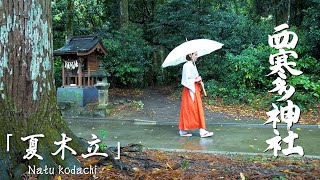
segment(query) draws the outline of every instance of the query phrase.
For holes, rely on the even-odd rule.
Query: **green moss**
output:
[[[4,155],[6,154],[0,151],[0,165],[1,163],[0,170],[0,179],[3,180],[9,180],[10,178],[9,172],[7,170],[11,168],[10,166],[11,164],[10,160],[10,156]]]
[[[37,100],[37,96],[38,84],[35,80],[33,83],[33,92],[32,90],[33,94],[33,100]]]
[[[18,164],[18,165],[14,167],[13,174],[13,175],[15,178],[16,179],[20,179],[20,177],[21,177],[23,173],[27,171],[27,168],[25,164]]]
[[[6,51],[4,51],[3,54],[2,58],[1,56],[0,65],[0,78],[3,77],[4,73],[4,69],[7,68],[8,64],[8,55]],[[1,28],[0,30],[1,32]]]
[[[51,71],[51,64],[49,56],[51,55],[51,45],[49,36],[48,32],[49,28],[48,22],[41,18],[42,14],[43,14],[41,4],[36,4],[33,0],[31,7],[29,10],[30,18],[27,23],[28,39],[32,39],[31,44],[32,50],[31,48],[32,58],[30,68],[31,76],[31,80],[33,80],[33,100],[37,100],[38,85],[36,82],[38,78],[42,75],[42,79],[46,79],[46,72]],[[41,67],[45,71],[40,74]]]
[[[13,21],[12,22],[12,17],[9,15],[8,14],[6,24],[1,25],[0,28],[0,44],[3,45],[8,43],[9,39],[9,32],[12,31],[13,27],[13,24],[15,24],[15,17]],[[0,60],[0,78],[3,77],[5,69],[8,67],[8,60],[9,62],[8,56],[8,52],[6,50],[4,50],[2,56]]]

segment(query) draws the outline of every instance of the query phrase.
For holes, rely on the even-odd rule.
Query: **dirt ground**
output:
[[[171,120],[179,120],[181,93],[176,87],[167,86],[165,87],[151,88],[142,90],[136,89],[128,90],[130,89],[110,89],[109,94],[109,101],[117,106],[108,117],[112,119],[140,119],[162,121]],[[209,97],[203,96],[203,103],[206,121],[225,120],[222,122],[239,122],[239,120],[246,122],[254,122],[263,124],[269,117],[266,115],[266,111],[264,110],[254,108],[247,105],[227,105],[222,103],[220,99],[214,99],[214,104],[209,104]],[[299,122],[301,124],[320,124],[320,112],[316,113],[313,111],[301,111]],[[215,122],[219,124],[219,121]]]
[[[109,118],[114,119],[138,119],[160,121],[166,122],[167,121],[178,121],[179,119],[180,108],[181,98],[181,92],[171,87],[164,87],[162,88],[151,88],[142,90],[134,89],[136,90],[111,89],[109,94],[110,102],[116,105],[116,109],[110,114]],[[207,102],[209,99],[203,96],[203,104],[205,113],[205,117],[207,121],[213,121],[217,124],[219,122],[214,120],[234,121],[236,119],[249,120],[259,120],[251,114],[243,114],[242,116],[238,116],[238,112],[233,114],[229,112],[217,111],[213,110],[215,106],[210,106]],[[140,102],[142,106],[139,106],[139,102]]]

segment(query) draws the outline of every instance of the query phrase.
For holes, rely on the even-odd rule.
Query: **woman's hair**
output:
[[[191,61],[192,60],[190,56],[188,56],[191,54],[186,55],[186,60]]]

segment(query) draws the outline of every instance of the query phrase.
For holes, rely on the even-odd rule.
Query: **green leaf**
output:
[[[99,134],[101,135],[103,139],[106,138],[108,132],[104,130],[98,130]]]

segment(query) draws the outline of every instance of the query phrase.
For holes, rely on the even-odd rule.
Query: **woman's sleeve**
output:
[[[193,74],[192,73],[192,68],[193,67],[189,66],[193,64],[185,63],[187,64],[184,64],[182,73],[182,77],[181,84],[186,87],[190,90],[191,90],[192,93],[195,93],[195,78]]]

